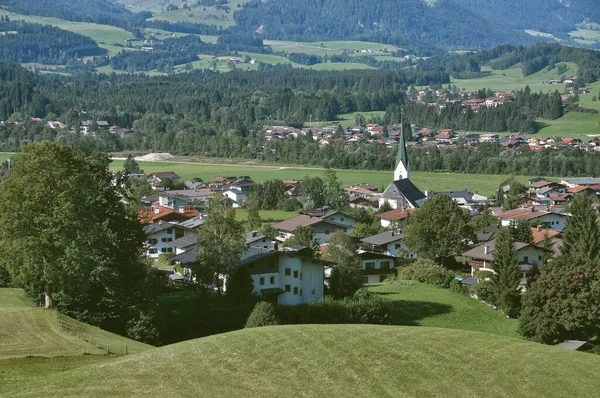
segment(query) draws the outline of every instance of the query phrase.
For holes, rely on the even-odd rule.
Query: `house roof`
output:
[[[401,179],[393,182],[388,186],[380,198],[387,199],[395,199],[401,196],[403,196],[413,207],[418,208],[423,203],[426,198],[423,192],[422,192],[408,179]]]
[[[529,184],[532,188],[542,188],[550,185],[554,185],[557,183],[543,179],[536,181]]]
[[[171,246],[178,248],[185,248],[196,244],[197,242],[197,236],[194,234],[190,234],[170,242]]]
[[[153,173],[149,176],[151,177],[155,177],[161,180],[161,181],[165,179],[177,180],[181,177],[175,173],[171,171],[167,172],[159,172]]]
[[[564,201],[568,200],[573,197],[573,195],[569,193],[553,193],[548,195],[549,199],[556,202],[559,201]]]
[[[546,187],[540,188],[536,190],[536,193],[540,195],[543,195],[549,192],[551,192],[555,190],[553,187],[547,186]]]
[[[195,229],[204,224],[205,220],[199,215],[198,216],[190,218],[190,219],[180,222],[179,225],[180,226],[187,229]]]
[[[392,231],[385,231],[385,232],[371,236],[361,239],[361,243],[362,242],[377,246],[381,245],[385,245],[389,243],[401,240],[407,235]]]
[[[493,254],[495,247],[496,239],[493,239],[488,242],[482,244],[463,253],[462,252],[462,256],[471,258],[484,260],[491,261],[493,260]],[[514,242],[514,248],[517,252],[526,247],[530,246],[534,246],[542,250],[543,248],[529,243],[519,242]],[[485,253],[485,249],[487,245],[487,253]]]
[[[151,207],[144,207],[139,210],[138,215],[139,220],[145,223],[153,223],[169,215],[176,215],[182,218],[187,219],[198,216],[199,212],[192,206],[185,206],[182,213],[178,210],[173,209],[158,205]]]
[[[152,234],[156,233],[172,228],[173,228],[178,225],[177,224],[168,222],[164,222],[160,221],[159,222],[151,224],[145,225],[144,227],[144,231],[148,234]]]
[[[182,264],[192,264],[197,262],[197,257],[195,252],[196,251],[192,249],[187,251],[186,251],[170,258],[171,261],[178,262]],[[176,241],[174,241],[170,243],[172,244]]]
[[[415,209],[403,209],[399,208],[393,210],[376,215],[376,217],[378,217],[382,219],[395,220],[403,220],[415,213]]]
[[[550,214],[550,212],[537,210],[533,208],[520,208],[501,213],[496,216],[503,219],[524,220],[529,220],[537,218],[545,215]]]
[[[390,259],[395,261],[396,257],[381,253],[376,253],[368,251],[364,251],[360,250],[357,252],[357,256],[362,260],[383,259]]]
[[[373,191],[364,187],[358,186],[350,186],[348,187],[344,187],[344,190],[349,193],[354,193],[366,195],[376,195],[376,192]]]
[[[491,225],[493,226],[488,226],[483,228],[476,232],[477,240],[479,242],[487,242],[495,238],[495,234],[500,228],[500,226],[496,225]]]
[[[261,234],[256,231],[251,231],[244,234],[245,244],[247,245],[262,239],[267,238],[267,237]]]
[[[293,232],[297,227],[302,226],[312,226],[321,223],[327,223],[332,225],[346,228],[347,227],[324,219],[320,217],[311,216],[303,214],[280,222],[273,225],[272,227],[276,229],[289,232]]]
[[[574,185],[593,185],[600,184],[600,178],[596,177],[571,177],[567,178],[562,178],[561,180]]]
[[[544,240],[546,233],[548,237],[553,238],[561,234],[559,233],[561,232],[554,230],[545,229],[538,227],[530,227],[531,231],[533,240],[531,241],[535,244],[538,244]]]
[[[579,193],[586,190],[587,188],[587,187],[579,185],[574,187],[573,187],[567,190],[567,192],[572,193]]]

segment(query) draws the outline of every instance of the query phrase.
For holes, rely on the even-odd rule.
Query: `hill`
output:
[[[98,365],[85,366],[64,372],[58,377],[51,376],[32,380],[25,377],[18,383],[0,384],[0,392],[15,397],[27,395],[64,396],[273,396],[441,396],[450,397],[483,396],[494,397],[517,396],[526,397],[595,396],[600,389],[600,382],[596,376],[600,369],[600,357],[509,338],[480,333],[442,329],[362,325],[303,325],[255,328],[202,338],[157,349],[133,356],[123,357]]]
[[[0,292],[0,347],[0,360],[4,359],[29,356],[52,356],[79,355],[84,352],[94,354],[102,354],[106,352],[106,344],[111,352],[124,353],[126,345],[129,353],[136,353],[152,348],[151,346],[132,340],[77,321],[65,316],[57,316],[57,312],[40,309],[34,306],[23,290],[3,288]]]

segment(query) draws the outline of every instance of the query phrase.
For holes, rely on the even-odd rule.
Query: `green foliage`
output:
[[[508,228],[510,234],[514,242],[531,243],[533,239],[530,223],[526,220],[512,220]]]
[[[246,208],[248,212],[248,216],[246,222],[248,229],[253,230],[262,227],[262,220],[259,213],[260,207],[260,200],[257,193],[253,191],[248,195],[248,199],[246,203]]]
[[[311,249],[315,254],[319,248],[319,243],[314,236],[313,229],[309,226],[298,226],[294,231],[292,236],[284,242],[283,246],[287,247],[298,246],[303,246]]]
[[[464,294],[468,294],[468,288],[455,279],[454,279],[450,282],[449,289],[449,290],[455,293]]]
[[[554,344],[566,339],[589,340],[600,335],[600,273],[597,266],[593,267],[585,263],[574,263],[571,258],[564,256],[553,261],[541,270],[541,275],[523,297],[523,308],[519,322],[519,331],[525,337],[548,344]]]
[[[400,280],[412,280],[427,283],[444,288],[448,288],[454,279],[454,274],[448,270],[431,260],[427,259],[419,259],[407,267],[399,268],[397,278]]]
[[[362,277],[361,272],[360,259],[357,254],[357,248],[353,238],[347,235],[342,231],[338,229],[328,241],[323,258],[333,263],[333,268],[330,280],[330,293],[335,298],[343,298],[352,296],[362,285]]]
[[[495,273],[491,275],[491,282],[494,293],[494,304],[505,314],[510,317],[515,318],[519,315],[521,304],[521,293],[519,289],[519,285],[521,277],[521,273],[513,238],[510,231],[506,229],[500,229],[496,236],[495,249],[493,253],[493,266]]]
[[[380,223],[376,219],[374,221],[368,224],[359,222],[355,224],[354,228],[349,232],[349,235],[358,238],[365,238],[379,233],[381,229]]]
[[[128,321],[153,306],[157,287],[143,256],[145,234],[134,213],[121,202],[120,182],[107,178],[110,160],[106,155],[48,142],[23,146],[23,152],[15,156],[10,177],[1,182],[0,207],[0,236],[1,268],[7,269],[15,285],[23,288],[37,300],[45,295],[47,306],[54,306],[69,315],[109,330],[124,333]]]
[[[467,248],[467,242],[474,240],[473,230],[469,223],[469,211],[460,208],[448,195],[438,195],[428,200],[408,220],[404,230],[406,237],[405,241],[411,251],[416,252],[420,255],[438,260],[456,253],[461,253]]]
[[[246,322],[245,327],[250,328],[278,325],[280,323],[276,312],[272,304],[267,302],[258,302],[255,306],[253,310],[250,314]]]
[[[340,210],[348,206],[348,195],[343,189],[342,183],[337,176],[335,170],[331,169],[326,169],[323,174],[324,188],[324,193],[325,205],[331,208],[331,209]]]
[[[480,279],[478,283],[472,288],[472,293],[476,295],[478,299],[483,301],[489,304],[492,304],[497,301],[496,294],[495,295],[496,290],[491,281]]]
[[[197,277],[204,278],[204,282],[211,284],[216,274],[227,275],[231,273],[239,263],[245,249],[243,233],[244,231],[243,224],[235,219],[235,212],[232,210],[221,210],[213,207],[205,219],[203,227],[197,230],[198,245],[196,251],[197,259],[197,263],[192,266],[192,270]],[[217,289],[221,289],[220,282],[220,278],[216,278]]]
[[[286,187],[281,180],[273,179],[271,180],[267,180],[252,187],[252,192],[256,192],[257,198],[260,202],[260,208],[263,210],[273,210],[281,207],[286,199],[285,191],[286,193]]]
[[[566,228],[563,234],[563,245],[561,249],[562,254],[571,258],[575,261],[586,265],[591,264],[595,265],[600,257],[600,228],[598,224],[598,218],[596,213],[593,209],[591,199],[585,195],[577,195],[571,202],[568,209],[571,214],[566,221]]]
[[[134,318],[127,322],[126,332],[127,336],[138,341],[141,341],[148,344],[158,345],[160,341],[158,329],[155,324],[156,316],[145,313],[140,313]]]
[[[392,308],[389,301],[385,300],[381,296],[365,293],[360,290],[351,298],[346,298],[339,300],[333,299],[328,297],[319,302],[314,302],[292,306],[278,306],[277,311],[283,324],[390,324]]]
[[[472,218],[469,223],[473,229],[473,231],[478,231],[486,227],[494,225],[498,225],[499,221],[497,217],[489,211],[485,211]]]
[[[284,211],[292,212],[293,211],[297,211],[302,209],[302,204],[298,199],[294,198],[288,198],[279,204],[278,208]]]
[[[238,267],[234,272],[230,274],[227,283],[227,295],[238,301],[249,301],[253,299],[253,295],[254,285],[252,277],[250,273],[246,267]]]
[[[136,160],[134,159],[132,155],[128,155],[125,161],[124,160],[123,172],[125,175],[138,174],[144,174]]]
[[[393,210],[389,202],[385,201],[379,208],[377,212],[377,214],[380,214]]]

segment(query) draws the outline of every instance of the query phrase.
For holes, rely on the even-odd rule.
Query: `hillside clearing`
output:
[[[55,311],[41,309],[34,306],[23,290],[3,288],[0,292],[0,353],[0,359],[30,356],[53,356],[80,355],[84,352],[95,354],[102,354],[106,352],[106,344],[110,347],[111,352],[125,353],[126,345],[129,353],[138,353],[152,347],[77,321],[67,317],[63,317],[70,328],[80,334],[82,338],[77,337],[66,332],[61,326]]]
[[[518,337],[516,320],[506,318],[496,311],[482,303],[466,295],[458,294],[442,288],[427,284],[415,282],[400,282],[398,283],[377,285],[369,289],[373,292],[380,295],[394,303],[393,324],[398,325],[435,327],[476,331],[512,337]]]
[[[91,365],[63,372],[60,376],[32,380],[25,377],[20,383],[0,383],[0,392],[16,397],[28,395],[41,396],[242,396],[270,397],[293,396],[331,396],[342,397],[371,396],[518,397],[595,396],[600,389],[600,381],[596,376],[600,370],[600,357],[537,344],[521,340],[481,333],[443,329],[364,325],[300,325],[255,328],[217,335],[160,348],[134,356],[122,357],[97,365]]]

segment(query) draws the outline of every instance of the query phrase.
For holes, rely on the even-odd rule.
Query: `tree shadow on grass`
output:
[[[392,325],[419,326],[421,320],[438,315],[449,313],[453,311],[453,307],[449,305],[432,302],[400,300],[398,301],[391,301],[390,303],[392,310]]]

